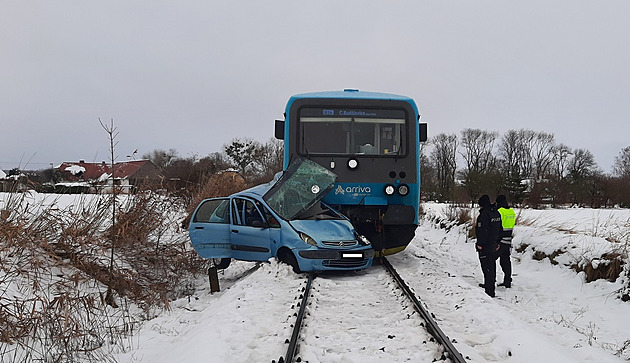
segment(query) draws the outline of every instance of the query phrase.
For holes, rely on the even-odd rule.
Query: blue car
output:
[[[312,161],[298,159],[270,183],[257,186],[224,198],[213,198],[202,201],[191,218],[189,233],[193,246],[200,256],[213,259],[217,268],[226,268],[232,259],[251,261],[266,261],[272,257],[291,265],[294,271],[355,270],[371,267],[374,255],[370,241],[357,233],[347,218],[321,201],[335,183],[336,175]]]

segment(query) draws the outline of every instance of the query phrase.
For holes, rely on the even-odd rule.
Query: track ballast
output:
[[[287,339],[288,347],[286,355],[277,362],[328,362],[351,361],[371,362],[394,361],[399,362],[448,360],[459,363],[465,361],[406,284],[387,260],[383,257],[382,262],[383,267],[375,266],[368,270],[355,273],[331,274],[310,275],[298,303],[295,323],[291,340]],[[311,285],[313,290],[307,291]]]

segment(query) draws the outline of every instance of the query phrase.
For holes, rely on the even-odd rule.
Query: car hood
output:
[[[326,241],[344,241],[355,240],[354,230],[349,222],[345,220],[293,220],[289,222],[297,231],[305,233],[319,242]]]

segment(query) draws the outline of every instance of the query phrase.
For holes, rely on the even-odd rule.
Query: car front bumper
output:
[[[335,250],[323,249],[299,250],[297,256],[300,261],[300,266],[303,271],[334,270],[354,270],[367,268],[371,266],[374,255],[374,250],[370,248],[369,249],[353,250]]]

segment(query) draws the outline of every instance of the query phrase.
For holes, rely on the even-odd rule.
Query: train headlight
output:
[[[353,158],[348,160],[347,165],[349,169],[353,170],[357,169],[359,164],[357,159]]]
[[[395,188],[393,185],[389,184],[385,186],[384,193],[388,196],[390,196],[394,194],[396,189]]]
[[[313,246],[317,246],[317,242],[311,237],[305,233],[301,232],[299,232],[299,235],[302,240],[306,243]]]
[[[407,185],[403,184],[398,187],[398,191],[399,195],[403,196],[407,196],[405,195],[409,194],[409,187]]]

